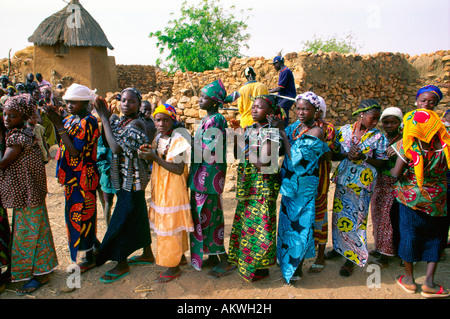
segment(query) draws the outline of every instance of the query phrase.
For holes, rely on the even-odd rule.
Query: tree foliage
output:
[[[149,36],[157,39],[157,45],[161,55],[167,51],[164,68],[172,72],[176,70],[200,72],[217,68],[227,68],[232,57],[240,57],[240,47],[249,47],[246,43],[251,36],[244,31],[248,28],[246,21],[249,17],[246,12],[252,9],[241,10],[242,19],[237,19],[233,13],[224,9],[220,4],[220,0],[201,0],[197,6],[191,5],[186,1],[181,5],[181,18],[170,20],[167,27],[162,31],[151,32]],[[159,58],[156,64],[161,65],[163,61]],[[234,5],[229,8],[235,10]]]
[[[341,37],[340,37],[335,34],[325,39],[321,37],[314,35],[313,39],[302,42],[303,46],[303,51],[316,53],[319,51],[327,52],[350,53],[356,53],[361,48],[356,42],[353,33],[348,33]]]

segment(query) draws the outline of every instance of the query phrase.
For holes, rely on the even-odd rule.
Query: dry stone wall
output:
[[[371,98],[379,100],[383,107],[397,106],[406,112],[414,108],[416,91],[421,87],[428,84],[434,84],[441,88],[445,96],[436,110],[440,113],[449,106],[450,98],[449,92],[450,80],[450,50],[415,56],[399,53],[381,52],[368,55],[328,53],[320,52],[316,54],[303,52],[285,54],[285,64],[293,71],[298,94],[310,90],[323,97],[328,105],[327,119],[336,125],[342,125],[353,121],[352,112],[357,109],[359,102],[364,99]],[[174,106],[182,120],[190,127],[205,115],[205,111],[199,110],[198,97],[202,87],[219,78],[223,81],[228,93],[239,89],[246,81],[242,71],[248,66],[252,66],[257,74],[257,80],[264,83],[270,88],[277,87],[278,74],[273,67],[270,60],[262,57],[249,57],[251,58],[232,59],[228,69],[217,69],[200,73],[190,72],[177,72],[173,76],[169,76],[160,71],[156,73],[156,90],[145,95],[147,99],[156,104],[166,102]],[[233,118],[240,119],[238,111],[228,110],[219,111],[229,120]],[[236,108],[236,102],[226,108]],[[295,115],[291,113],[291,119],[295,120]]]

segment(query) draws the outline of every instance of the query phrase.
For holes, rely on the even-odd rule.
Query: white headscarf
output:
[[[70,101],[89,101],[90,103],[94,103],[97,96],[96,91],[92,90],[85,86],[74,83],[67,90],[64,96],[63,95],[63,100]]]
[[[325,100],[322,98],[324,97],[318,96],[319,102],[320,103],[319,110],[323,111],[322,112],[322,118],[325,118],[326,116],[327,106]]]
[[[381,118],[380,116],[380,121],[382,121],[384,117],[390,116],[394,116],[398,118],[401,124],[403,121],[403,114],[400,108],[396,107],[387,107],[382,113]]]

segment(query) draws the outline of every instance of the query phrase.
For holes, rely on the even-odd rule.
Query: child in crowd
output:
[[[281,132],[286,150],[286,154],[281,171],[281,178],[282,182],[280,191],[282,195],[279,217],[277,245],[277,258],[279,262],[285,285],[295,284],[303,276],[302,267],[305,258],[311,258],[315,256],[314,230],[316,206],[316,198],[319,182],[319,159],[330,149],[324,141],[324,133],[315,120],[315,114],[321,104],[317,96],[312,92],[306,92],[296,97],[296,105],[295,110],[298,120],[284,130],[281,125]]]
[[[191,205],[194,224],[194,231],[191,235],[191,264],[196,270],[201,270],[202,266],[215,266],[208,275],[216,278],[225,274],[232,267],[223,268],[227,263],[228,257],[224,244],[224,218],[222,197],[223,189],[225,183],[227,166],[226,161],[226,136],[227,120],[217,111],[223,104],[232,102],[237,98],[236,94],[228,96],[220,79],[202,88],[199,103],[200,109],[207,111],[207,115],[202,119],[195,135],[191,164],[191,170],[188,183],[191,190]],[[208,256],[206,263],[202,262],[204,255]]]
[[[44,107],[51,107],[59,112],[60,104],[58,100],[53,97],[52,91],[49,87],[44,90],[43,96],[38,102],[38,106],[39,111],[38,115],[38,123],[45,127],[45,139],[47,143],[50,147],[57,143],[56,134],[54,126],[50,119],[49,119],[47,114],[43,111]],[[35,90],[36,94],[40,94],[39,90]],[[61,113],[62,116],[66,118],[66,114]]]
[[[24,285],[16,291],[18,295],[30,294],[49,282],[49,274],[54,270],[58,263],[45,201],[47,190],[46,173],[40,149],[35,136],[31,129],[26,126],[26,122],[36,111],[36,104],[29,93],[13,97],[6,101],[3,118],[6,129],[6,149],[0,161],[0,198],[5,208],[12,209],[12,214],[11,273],[11,282],[26,281]]]
[[[175,109],[171,105],[165,104],[157,107],[153,115],[158,133],[156,137],[156,150],[152,149],[150,145],[144,145],[140,150],[140,157],[152,162],[151,189],[151,202],[149,212],[150,225],[157,235],[157,241],[156,264],[168,268],[165,272],[161,273],[155,282],[166,283],[181,275],[180,263],[186,262],[184,254],[189,248],[188,243],[188,233],[194,231],[187,183],[188,173],[188,165],[191,149],[190,142],[176,130],[178,126]]]
[[[116,191],[117,201],[107,229],[97,255],[97,266],[103,265],[109,259],[117,262],[116,266],[104,274],[99,280],[104,283],[112,283],[129,274],[129,264],[145,263],[150,264],[154,263],[154,257],[151,250],[151,237],[145,197],[145,190],[150,178],[148,162],[138,157],[138,151],[141,146],[150,142],[146,132],[146,127],[140,112],[142,97],[139,91],[134,88],[127,88],[121,92],[120,107],[123,117],[111,119],[112,112],[104,99],[96,98],[95,108],[102,122],[103,133],[112,152],[111,167],[111,181]],[[142,256],[128,258],[132,253],[142,248],[144,252]]]
[[[95,266],[94,253],[94,246],[98,244],[97,235],[97,211],[96,190],[99,180],[98,172],[96,164],[97,158],[97,148],[99,132],[97,119],[88,111],[89,106],[96,98],[95,92],[84,86],[77,84],[72,84],[68,89],[63,97],[67,104],[67,110],[71,114],[64,119],[52,105],[46,104],[43,108],[46,114],[56,129],[59,146],[55,159],[57,163],[56,169],[58,182],[64,186],[65,198],[65,218],[68,236],[70,255],[72,262],[76,263],[79,250],[85,252],[85,258],[79,265],[82,273]]]
[[[45,139],[44,132],[45,134],[45,128],[41,125],[38,122],[38,116],[36,112],[28,121],[28,126],[34,133],[37,139],[39,146],[41,150],[44,163],[45,164],[47,164],[50,160],[51,159],[49,147]]]
[[[390,171],[394,166],[396,161],[397,156],[393,149],[388,146],[387,153],[389,159],[386,167],[382,169],[377,178],[376,185],[373,192],[370,203],[375,245],[375,250],[370,252],[371,255],[378,258],[373,263],[378,265],[382,269],[389,266],[389,256],[396,256],[398,248],[398,203],[395,199],[394,188],[397,179],[391,176]],[[383,112],[380,119],[382,126],[385,131],[389,146],[395,143],[402,138],[401,129],[401,124],[403,121],[403,115],[401,110],[396,107],[388,107]]]
[[[280,188],[280,179],[278,162],[281,140],[278,129],[271,127],[268,121],[268,115],[281,116],[281,111],[273,95],[261,95],[254,98],[254,102],[252,106],[252,116],[255,123],[245,128],[244,135],[245,146],[241,149],[235,142],[235,157],[243,157],[237,169],[237,187],[236,196],[238,201],[231,233],[228,262],[237,268],[239,275],[246,281],[253,282],[269,277],[269,268],[276,264],[276,253],[277,211],[276,203]]]

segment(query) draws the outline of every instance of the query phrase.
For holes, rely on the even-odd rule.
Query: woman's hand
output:
[[[347,154],[348,159],[353,161],[361,159],[359,157],[359,149],[357,145],[352,145],[348,153]]]
[[[387,156],[390,158],[397,155],[395,151],[392,147],[388,147],[386,151]]]
[[[110,117],[112,113],[111,109],[106,101],[103,97],[98,96],[95,101],[94,106],[99,116],[105,118],[109,120]]]
[[[61,114],[58,109],[56,109],[53,105],[49,104],[46,104],[42,107],[47,116],[57,129],[62,127],[63,116]]]
[[[236,120],[236,119],[232,119],[228,122],[230,123],[230,128],[232,128],[234,130],[240,127],[240,125],[239,121]]]
[[[155,161],[158,157],[155,150],[151,149],[152,148],[148,145],[142,145],[138,150],[138,154],[139,158],[150,161]]]
[[[284,122],[280,116],[276,116],[273,114],[269,115],[267,117],[269,125],[274,128],[278,128],[279,130],[283,130],[285,129],[284,124]]]

